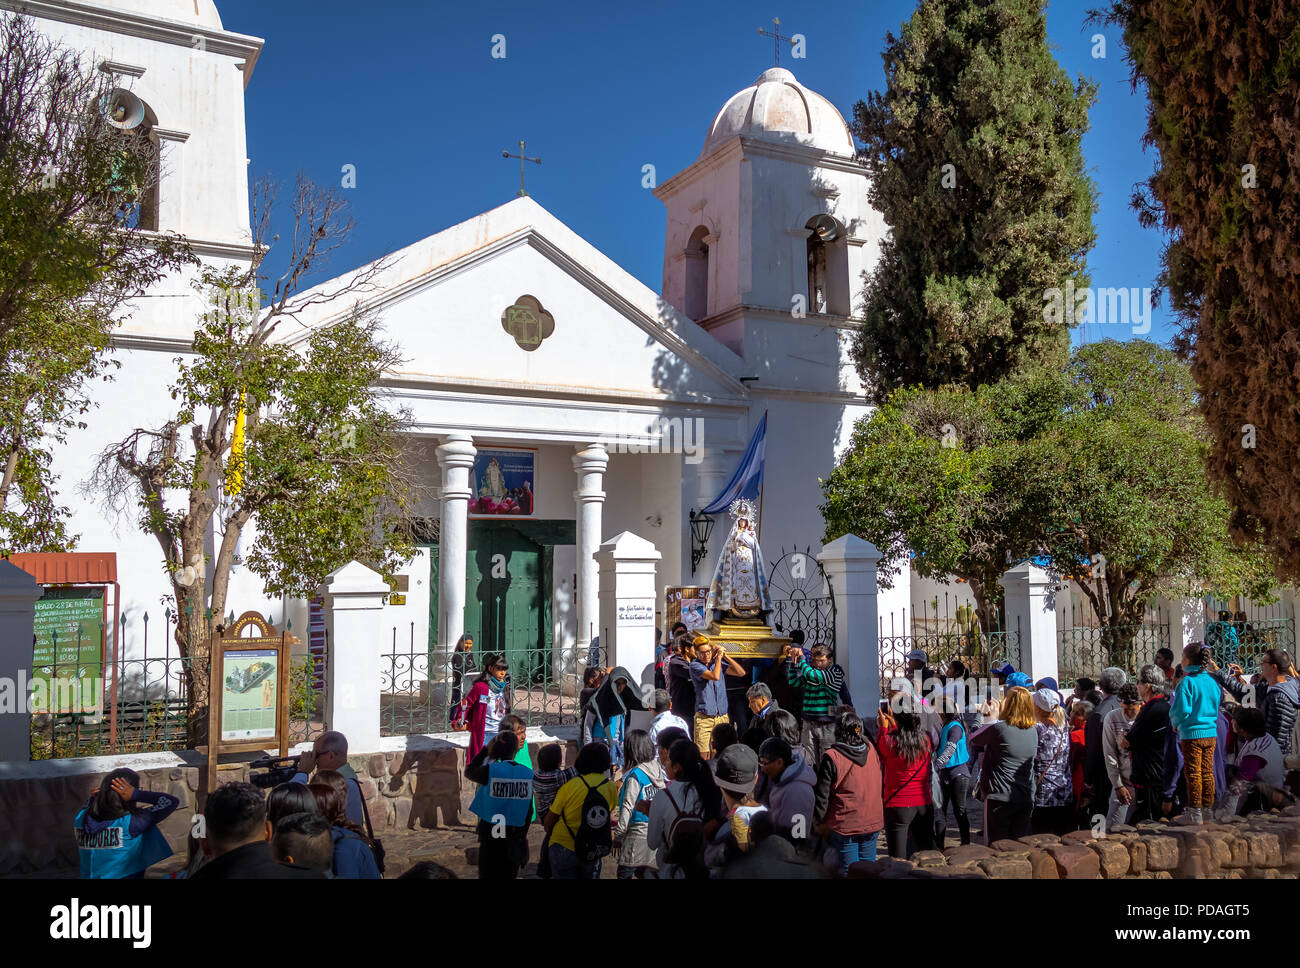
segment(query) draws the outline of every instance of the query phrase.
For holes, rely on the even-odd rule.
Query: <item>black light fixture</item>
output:
[[[689,513],[692,540],[691,555],[692,568],[691,575],[695,574],[699,562],[707,556],[707,543],[714,525],[714,519],[702,511],[692,509]]]

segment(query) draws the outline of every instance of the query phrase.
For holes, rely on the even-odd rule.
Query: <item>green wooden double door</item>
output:
[[[575,526],[573,521],[497,521],[471,518],[468,527],[466,563],[466,603],[463,630],[474,638],[476,656],[504,652],[516,684],[547,679],[551,667],[553,576],[554,546],[575,543]],[[438,545],[431,545],[430,650],[435,649],[438,638]]]

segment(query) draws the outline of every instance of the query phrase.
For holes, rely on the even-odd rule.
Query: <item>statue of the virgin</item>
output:
[[[766,623],[766,617],[773,607],[768,588],[768,580],[755,530],[757,517],[753,503],[743,498],[733,502],[729,510],[734,522],[721,553],[711,583],[706,603],[706,614],[713,615],[716,621],[735,620]]]

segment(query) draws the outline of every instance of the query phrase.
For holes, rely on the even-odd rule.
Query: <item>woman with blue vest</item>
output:
[[[528,857],[527,834],[533,807],[533,769],[514,760],[520,746],[517,736],[513,731],[499,733],[493,742],[478,753],[465,769],[466,778],[479,785],[469,809],[478,819],[477,830],[479,846],[478,867],[480,879],[514,879]]]
[[[1174,692],[1169,711],[1170,723],[1176,730],[1183,761],[1183,771],[1188,797],[1188,814],[1194,823],[1205,823],[1204,810],[1213,808],[1215,797],[1214,753],[1217,741],[1219,707],[1222,697],[1222,688],[1205,668],[1207,648],[1200,642],[1193,642],[1184,647],[1182,662],[1184,672]]]
[[[950,804],[959,829],[961,845],[970,844],[970,827],[966,805],[971,778],[966,730],[961,709],[955,707],[950,709],[946,707],[942,715],[943,724],[933,766],[938,773],[941,800],[935,819],[935,837],[938,850],[942,850],[947,829],[947,813]]]
[[[173,851],[157,826],[179,806],[179,799],[164,793],[152,793],[138,789],[139,777],[135,771],[123,768],[110,773],[74,819],[74,829],[78,847],[81,877],[98,879],[143,878],[146,868],[172,855]]]
[[[621,787],[617,823],[613,833],[614,842],[619,843],[617,873],[618,879],[640,879],[646,877],[656,866],[655,852],[648,847],[647,838],[650,805],[666,784],[656,745],[650,739],[647,730],[634,729],[628,732],[625,746],[626,760],[633,767],[627,772]]]

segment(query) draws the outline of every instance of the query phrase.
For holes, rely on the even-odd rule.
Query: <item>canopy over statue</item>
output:
[[[744,656],[779,655],[789,640],[775,635],[766,620],[773,607],[768,586],[768,577],[757,539],[757,514],[753,503],[744,497],[733,502],[729,510],[734,522],[723,547],[710,586],[704,612],[714,619],[705,634],[716,640],[731,654]]]

